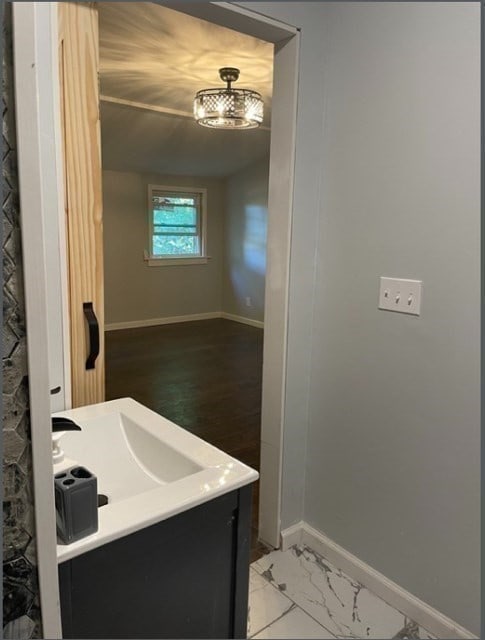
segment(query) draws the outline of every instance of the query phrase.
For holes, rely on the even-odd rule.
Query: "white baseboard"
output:
[[[338,568],[363,585],[386,602],[439,638],[446,639],[467,639],[477,637],[457,623],[416,597],[333,541],[324,534],[316,530],[305,522],[301,521],[281,532],[281,549],[285,550],[294,544],[300,544],[305,545],[326,558]]]
[[[139,320],[106,324],[105,327],[105,331],[121,330],[122,329],[147,327],[168,324],[202,320],[212,319],[221,317],[221,312],[217,311],[218,312],[212,312],[179,316],[166,317],[160,318],[152,318],[144,320]]]
[[[264,328],[264,322],[232,314],[230,314],[225,312],[221,312],[220,317],[237,322],[259,328]]]
[[[259,328],[264,328],[264,322],[231,314],[224,312],[217,311],[211,312],[178,316],[164,317],[113,323],[109,323],[105,325],[105,331],[110,331],[133,328],[137,328],[192,321],[222,318],[234,321]]]
[[[302,541],[303,528],[306,524],[302,521],[301,521],[281,531],[281,551],[285,551],[296,544],[300,545]]]

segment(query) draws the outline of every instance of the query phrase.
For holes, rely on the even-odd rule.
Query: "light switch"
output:
[[[416,280],[400,279],[384,277],[380,277],[379,308],[380,309],[415,315],[420,315],[420,310],[422,287],[422,281]]]

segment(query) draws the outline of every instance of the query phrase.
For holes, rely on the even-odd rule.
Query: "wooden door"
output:
[[[60,93],[63,135],[65,197],[69,271],[72,408],[103,401],[105,388],[104,375],[104,312],[101,161],[98,76],[99,62],[98,13],[94,2],[59,2],[59,37]]]

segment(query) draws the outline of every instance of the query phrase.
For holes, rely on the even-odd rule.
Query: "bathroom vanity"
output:
[[[58,544],[58,558],[63,638],[246,638],[250,539],[251,485],[258,477],[257,472],[130,399],[122,399],[56,414],[68,417],[81,426],[82,432],[65,434],[61,441],[66,454],[97,475],[98,492],[108,497],[108,503],[98,509],[99,527],[97,532],[69,545]]]

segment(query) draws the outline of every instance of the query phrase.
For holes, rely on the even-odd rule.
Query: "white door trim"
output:
[[[47,241],[46,231],[55,235],[59,226],[59,196],[63,191],[58,185],[59,169],[56,160],[56,150],[59,140],[56,136],[56,78],[52,72],[55,65],[53,40],[51,3],[13,3],[17,146],[26,314],[31,428],[38,578],[43,630],[43,638],[61,638],[61,629],[56,549],[56,531],[52,459],[49,348],[49,335],[47,265],[53,266],[46,251],[53,244]],[[53,230],[48,228],[47,221],[54,222]]]
[[[59,161],[62,157],[58,92],[57,27],[57,2],[23,2],[14,4],[14,37],[19,177],[22,212],[22,230],[29,355],[29,374],[33,464],[39,581],[44,637],[61,638],[59,594],[56,553],[55,516],[53,491],[49,383],[49,280],[53,275],[61,284],[62,293],[68,289],[63,250],[64,230],[60,213],[64,211],[64,192]],[[279,546],[280,528],[282,452],[285,390],[291,219],[295,148],[299,34],[297,29],[253,12],[227,3],[192,3],[211,11],[216,9],[218,22],[275,43],[281,56],[275,58],[275,75],[286,79],[279,102],[273,104],[273,131],[270,164],[270,188],[268,226],[268,267],[265,306],[266,328],[263,374],[262,447],[269,455],[263,454],[261,472],[260,536],[275,547]],[[59,249],[58,273],[54,273],[46,255],[46,232],[57,234]],[[68,360],[64,359],[64,389],[71,387]],[[59,300],[64,320],[68,327],[66,295]],[[64,354],[69,353],[68,335],[65,323],[63,327]],[[175,8],[184,11],[184,2]],[[42,125],[47,121],[52,125],[46,129]]]

